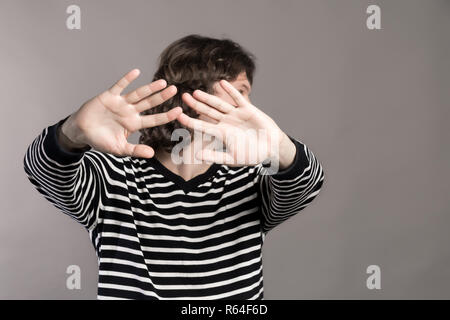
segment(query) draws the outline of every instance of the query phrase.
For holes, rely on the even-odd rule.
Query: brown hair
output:
[[[159,105],[143,112],[143,114],[152,114],[165,112],[176,106],[182,107],[184,113],[197,119],[199,115],[182,101],[181,97],[184,92],[192,93],[197,89],[213,94],[213,84],[222,79],[229,81],[235,80],[240,73],[245,71],[248,80],[252,85],[255,68],[255,57],[235,42],[229,39],[216,39],[193,34],[184,37],[170,44],[159,56],[159,66],[152,80],[165,79],[168,86],[173,85],[177,86],[177,94],[170,99]],[[169,153],[179,141],[171,141],[171,134],[175,129],[184,128],[192,133],[191,129],[183,126],[175,120],[166,124],[150,128],[141,129],[139,143],[150,145],[154,149],[164,148]]]

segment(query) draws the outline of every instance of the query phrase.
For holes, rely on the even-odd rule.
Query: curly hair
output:
[[[193,93],[197,88],[210,94],[214,94],[213,84],[222,79],[229,81],[235,80],[239,74],[245,71],[248,80],[252,85],[255,68],[255,56],[230,39],[218,39],[192,34],[175,41],[166,48],[159,56],[159,65],[152,81],[165,78],[167,86],[174,85],[178,88],[176,95],[158,106],[146,110],[141,114],[152,114],[166,112],[176,106],[180,106],[185,114],[194,118],[198,118],[198,113],[183,102],[181,97],[184,92]],[[182,125],[176,120],[163,125],[139,130],[140,134],[139,143],[149,145],[156,150],[163,147],[169,153],[179,141],[171,141],[172,132],[176,129],[183,128],[189,131],[192,137],[192,130]]]

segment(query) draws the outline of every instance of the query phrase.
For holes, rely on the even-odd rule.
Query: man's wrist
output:
[[[283,132],[281,132],[281,137],[278,151],[279,155],[278,160],[279,158],[279,170],[283,170],[287,168],[291,165],[293,164],[295,158],[296,152],[296,147],[295,145],[287,135]]]
[[[58,142],[62,148],[67,151],[74,152],[81,152],[89,150],[90,146],[88,144],[80,143],[76,142],[73,134],[74,130],[73,115],[68,118],[62,124],[58,126],[57,134]]]

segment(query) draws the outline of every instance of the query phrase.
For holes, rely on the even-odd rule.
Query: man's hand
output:
[[[281,169],[288,167],[294,160],[296,151],[295,146],[289,138],[277,125],[271,118],[245,99],[237,89],[226,80],[221,80],[220,84],[233,99],[237,106],[231,105],[218,97],[199,90],[194,91],[193,95],[183,94],[183,100],[198,113],[213,121],[208,122],[190,117],[182,112],[176,119],[185,126],[213,136],[224,142],[227,148],[226,152],[203,149],[194,156],[200,160],[226,164],[231,166],[236,165],[255,165],[269,159],[278,161]]]
[[[154,151],[152,147],[141,144],[135,145],[126,141],[130,134],[141,129],[161,125],[174,120],[183,111],[179,106],[164,113],[149,115],[140,115],[141,112],[154,107],[173,97],[177,91],[176,86],[170,86],[166,89],[167,84],[165,80],[161,79],[139,88],[125,95],[121,95],[124,89],[139,76],[140,72],[137,68],[127,74],[109,89],[83,104],[80,109],[70,116],[61,127],[61,132],[66,140],[65,146],[70,149],[90,146],[97,150],[119,156],[130,156],[148,158],[153,157]]]

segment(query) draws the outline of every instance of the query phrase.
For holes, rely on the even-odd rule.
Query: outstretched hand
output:
[[[183,100],[198,113],[211,119],[214,123],[190,117],[183,113],[178,115],[177,120],[187,127],[215,137],[224,143],[227,151],[214,150],[210,148],[204,149],[195,154],[197,159],[207,161],[225,164],[232,166],[241,165],[255,165],[269,159],[280,159],[279,148],[288,145],[291,153],[286,157],[286,167],[292,161],[295,154],[295,147],[285,134],[272,119],[243,97],[239,91],[226,80],[220,80],[220,84],[233,99],[237,106],[235,106],[214,95],[198,90],[194,91],[192,96],[187,93],[183,94]]]
[[[182,111],[180,106],[163,113],[148,115],[143,115],[139,113],[156,106],[173,97],[178,89],[173,85],[166,88],[167,84],[164,79],[157,80],[121,96],[124,89],[140,75],[139,69],[133,69],[118,81],[110,88],[87,102],[63,124],[61,131],[74,143],[80,145],[88,145],[100,151],[120,156],[129,156],[149,158],[153,157],[155,152],[151,146],[141,144],[135,145],[127,141],[129,135],[141,129],[161,125],[174,120]]]

